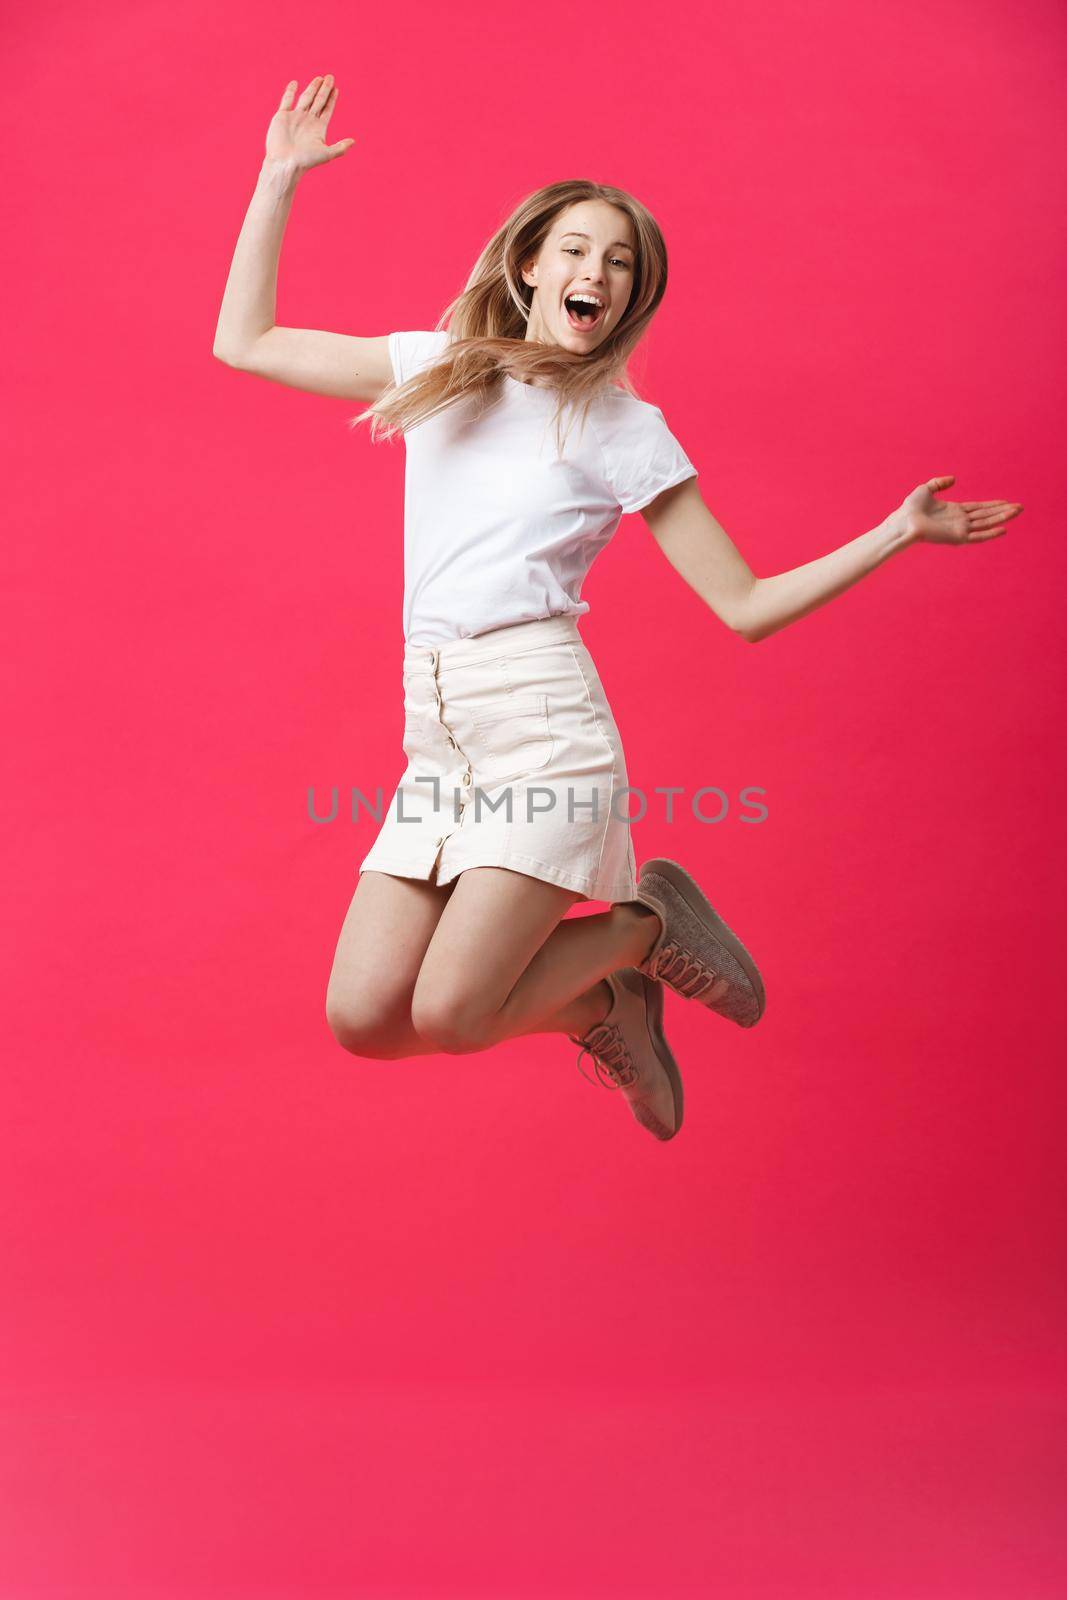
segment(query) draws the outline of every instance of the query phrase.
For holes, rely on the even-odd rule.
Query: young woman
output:
[[[583,180],[553,184],[529,196],[486,244],[462,293],[432,329],[361,338],[275,325],[277,265],[286,221],[301,173],[343,155],[355,141],[324,142],[339,91],[329,75],[314,78],[297,100],[291,81],[268,128],[265,162],[235,252],[218,323],[214,353],[230,366],[308,391],[369,402],[372,438],[403,432],[406,445],[404,648],[404,774],[368,854],[341,931],[327,990],[327,1018],[338,1040],[355,1054],[381,1058],[482,1050],[521,1033],[562,1032],[591,1056],[598,1081],[621,1090],[636,1120],[661,1141],[674,1137],[683,1122],[682,1078],[663,1032],[663,986],[748,1029],[764,1014],[764,986],[752,957],[680,864],[657,858],[636,869],[626,808],[616,798],[628,784],[623,745],[599,675],[578,630],[583,579],[625,512],[641,511],[670,563],[729,629],[757,642],[841,593],[892,555],[919,541],[969,545],[999,536],[1021,507],[1004,501],[947,503],[935,499],[953,477],[921,483],[882,523],[827,556],[759,580],[701,499],[695,469],[658,410],[634,394],[625,367],[667,289],[667,249],[653,216],[625,190]],[[608,912],[563,921],[578,900],[605,901]]]

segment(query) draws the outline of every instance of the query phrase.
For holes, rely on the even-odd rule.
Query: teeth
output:
[[[593,305],[599,308],[603,308],[603,302],[591,294],[579,293],[570,295],[566,298],[569,300],[578,301]]]

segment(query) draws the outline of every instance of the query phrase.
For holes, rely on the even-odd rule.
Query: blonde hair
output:
[[[433,363],[403,383],[389,385],[372,405],[349,421],[351,427],[371,418],[371,440],[391,437],[465,397],[473,399],[480,414],[491,401],[505,372],[519,381],[541,380],[557,391],[560,400],[555,413],[557,430],[567,406],[581,407],[582,427],[592,403],[606,388],[616,387],[637,395],[626,369],[628,358],[641,339],[667,289],[667,253],[661,230],[649,211],[629,193],[610,185],[575,179],[547,185],[528,196],[484,246],[462,293],[443,311],[435,331],[449,331],[451,341]],[[606,201],[627,214],[633,226],[636,244],[633,281],[628,306],[608,338],[588,355],[525,337],[533,290],[522,281],[521,267],[542,245],[559,213],[586,199]]]

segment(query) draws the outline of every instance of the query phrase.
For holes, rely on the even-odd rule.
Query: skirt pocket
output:
[[[467,705],[466,710],[474,725],[476,748],[473,752],[475,771],[495,780],[502,781],[544,768],[551,759],[554,743],[548,715],[548,696],[544,694],[511,694],[484,705]]]

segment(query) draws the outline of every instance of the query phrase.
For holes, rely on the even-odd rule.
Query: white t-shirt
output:
[[[667,427],[661,409],[614,388],[594,400],[583,431],[577,415],[564,415],[565,446],[558,455],[554,414],[559,398],[554,390],[503,377],[499,394],[478,418],[473,401],[462,399],[405,431],[404,637],[410,644],[431,647],[509,624],[559,614],[580,615],[590,610],[580,591],[593,561],[614,534],[623,512],[639,511],[665,489],[698,472]],[[388,336],[389,355],[398,384],[437,359],[449,341],[448,330],[394,332]]]

